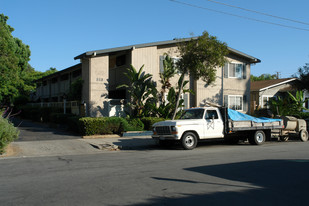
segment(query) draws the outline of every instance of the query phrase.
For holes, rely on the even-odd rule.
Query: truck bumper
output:
[[[156,140],[178,140],[181,138],[177,135],[152,135],[152,138]]]

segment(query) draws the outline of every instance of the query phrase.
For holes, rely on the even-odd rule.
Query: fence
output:
[[[82,116],[84,112],[82,111],[84,110],[83,105],[79,104],[81,103],[77,101],[69,101],[65,102],[50,102],[32,103],[27,104],[33,107],[49,107],[62,108],[64,109],[64,113],[66,113],[67,110],[70,109],[72,114],[78,115]],[[64,106],[65,104],[65,108]]]

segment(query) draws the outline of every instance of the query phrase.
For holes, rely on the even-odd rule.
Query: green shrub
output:
[[[142,131],[144,128],[144,124],[139,118],[135,118],[131,119],[128,118],[126,119],[129,125],[128,131]]]
[[[97,118],[89,117],[83,117],[85,118],[80,118],[79,121],[80,126],[82,135],[91,135],[112,134],[120,134],[123,132],[128,130],[129,128],[128,122],[123,118],[117,117],[95,117]]]
[[[13,126],[13,124],[6,119],[2,117],[1,113],[0,116],[0,153],[1,155],[4,151],[6,146],[15,139],[17,139],[19,134],[19,133],[18,129]]]
[[[144,124],[144,130],[152,130],[152,125],[157,122],[158,122],[166,120],[164,118],[150,117],[145,117],[141,118],[141,120]]]
[[[300,118],[303,119],[308,119],[309,117],[309,112],[302,112],[300,113],[299,114]]]
[[[79,116],[71,116],[73,117],[68,117],[67,120],[66,124],[67,124],[69,130],[75,133],[82,135],[83,133],[83,129],[82,129],[83,127],[81,123],[80,118]]]

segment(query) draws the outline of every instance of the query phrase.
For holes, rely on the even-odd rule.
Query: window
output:
[[[126,64],[126,55],[120,55],[122,56],[117,56],[116,59],[116,65],[117,67],[122,66]]]
[[[205,109],[193,109],[191,110],[186,110],[184,114],[179,118],[181,119],[201,119],[203,118],[204,110]]]
[[[188,94],[184,94],[182,93],[180,97],[180,100],[183,100],[183,104],[181,105],[183,105],[183,109],[188,109],[189,107],[189,96]],[[164,97],[165,104],[168,104],[169,103],[168,98],[168,93],[164,93],[163,99]]]
[[[242,111],[243,109],[243,96],[228,96],[228,108],[235,110]]]
[[[159,68],[159,72],[162,73],[163,73],[164,69],[164,65],[163,62],[166,56],[160,56]],[[172,60],[174,64],[175,67],[177,62],[180,58],[178,57],[171,57]],[[177,70],[179,69],[176,69],[177,73],[179,74],[181,73]]]
[[[262,108],[266,108],[269,109],[269,101],[274,98],[277,98],[269,95],[265,96],[267,95],[263,95],[262,98],[262,102],[261,106]]]
[[[218,115],[216,110],[207,110],[206,112],[205,119],[218,119]]]
[[[225,78],[240,78],[238,79],[246,78],[245,64],[239,63],[226,63],[224,67],[224,74]]]

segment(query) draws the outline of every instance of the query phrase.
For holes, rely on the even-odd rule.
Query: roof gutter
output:
[[[181,42],[189,41],[192,39],[197,39],[197,37],[195,37],[191,38],[177,39],[167,41],[163,41],[150,43],[133,45],[121,47],[112,48],[108,49],[99,50],[89,51],[74,57],[74,60],[81,59],[87,57],[95,56],[97,55],[109,53],[114,52],[127,50],[131,50],[133,48],[140,48],[147,47],[164,45],[171,44],[175,44]],[[228,50],[233,53],[244,57],[248,58],[250,63],[259,63],[262,61],[261,60],[246,54],[237,50],[228,47]]]

